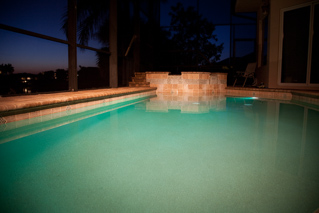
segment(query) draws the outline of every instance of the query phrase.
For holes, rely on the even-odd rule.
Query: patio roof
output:
[[[261,4],[262,4],[262,0],[236,0],[235,8],[235,12],[237,13],[246,12],[253,12],[257,11]]]

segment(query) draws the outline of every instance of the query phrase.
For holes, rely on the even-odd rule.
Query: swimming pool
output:
[[[111,106],[104,106],[53,120],[11,129],[2,128],[0,139],[0,206],[4,212],[314,212],[319,206],[319,110],[280,101],[258,99],[217,96],[159,96],[148,99],[140,99]]]

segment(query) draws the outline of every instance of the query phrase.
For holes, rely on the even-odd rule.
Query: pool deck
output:
[[[226,95],[233,96],[238,96],[257,97],[271,99],[284,100],[291,101],[299,103],[309,104],[314,106],[319,107],[319,91],[315,90],[304,90],[272,89],[266,88],[244,87],[226,87]]]
[[[281,92],[287,92],[298,95],[302,95],[308,97],[312,97],[319,98],[319,90],[304,90],[280,89],[261,88],[252,87],[226,87],[227,90],[233,90],[250,91],[255,91],[272,92],[276,93]]]
[[[145,92],[156,91],[156,87],[122,87],[118,88],[100,89],[71,92],[61,92],[44,94],[24,95],[20,96],[0,97],[0,117],[11,115],[24,113],[30,111],[35,111],[40,109],[51,108],[59,106],[67,106],[72,104],[76,104],[105,99],[109,99],[122,96],[142,93]],[[225,91],[225,95],[238,96],[264,96],[264,98],[293,100],[319,106],[319,91],[292,90],[260,88],[238,87],[227,87]]]
[[[4,97],[0,97],[0,116],[5,116],[11,114],[19,114],[25,111],[35,111],[39,109],[56,107],[59,106],[64,106],[105,99],[109,99],[113,98],[118,97],[146,92],[155,91],[157,88],[149,87],[119,87],[121,88],[100,89],[79,91],[73,92],[62,92],[42,94],[27,95]]]

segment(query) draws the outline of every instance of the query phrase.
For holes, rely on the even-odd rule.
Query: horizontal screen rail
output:
[[[18,33],[35,37],[52,41],[69,45],[69,42],[66,40],[60,39],[53,37],[37,33],[31,31],[25,30],[18,28],[10,26],[3,24],[0,23],[0,29],[2,29]],[[77,47],[103,53],[111,55],[109,54],[112,54],[108,51],[103,50],[83,45],[77,44]]]

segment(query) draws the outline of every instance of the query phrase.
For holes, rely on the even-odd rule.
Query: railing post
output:
[[[68,43],[69,41],[68,48],[68,64],[69,84],[69,91],[76,91],[78,90],[77,71],[77,48],[76,39],[77,41],[76,35],[77,15],[76,0],[68,0]]]
[[[110,4],[109,25],[109,47],[111,54],[109,58],[109,63],[110,87],[113,88],[117,88],[118,86],[118,63],[117,44],[117,0],[110,0]]]
[[[134,62],[133,66],[134,74],[135,72],[139,72],[141,71],[140,68],[140,5],[139,0],[135,0],[134,3],[134,10],[133,14],[134,24],[134,34],[136,37],[136,41],[135,41],[133,58]]]

